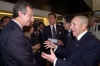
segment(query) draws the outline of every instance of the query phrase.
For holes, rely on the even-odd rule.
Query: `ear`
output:
[[[21,11],[18,11],[18,14],[20,18],[21,18],[23,14],[22,15]]]
[[[85,23],[84,24],[83,22],[82,27],[84,30],[87,26],[87,24]]]

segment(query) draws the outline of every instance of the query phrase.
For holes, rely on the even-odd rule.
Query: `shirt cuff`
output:
[[[57,59],[57,57],[54,61],[54,62],[53,66],[55,66]]]
[[[56,48],[54,49],[54,53],[58,47],[57,45]]]

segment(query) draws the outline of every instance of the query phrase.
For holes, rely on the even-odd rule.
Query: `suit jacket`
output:
[[[3,28],[0,38],[0,51],[1,59],[3,63],[4,66],[35,66],[36,62],[33,58],[33,54],[30,42],[29,41],[25,36],[22,30],[17,23],[16,23],[12,20]]]
[[[52,31],[50,26],[51,25],[47,26],[43,29],[42,40],[43,42],[47,40],[49,39],[47,38],[52,38]],[[56,25],[57,38],[58,39],[64,41],[65,37],[64,39],[65,35],[64,27],[60,25]]]
[[[2,28],[0,28],[0,33],[1,35]]]
[[[38,32],[39,32],[38,39],[42,45],[42,33],[39,29]]]
[[[75,38],[72,34],[72,32],[70,32],[70,36],[68,37],[66,36],[65,39],[65,43],[64,44],[67,49],[68,49],[73,45]],[[68,31],[66,31],[66,33],[67,35]]]
[[[88,32],[84,35],[83,36],[76,44],[78,45],[74,45],[73,44],[74,48],[70,48],[70,50],[64,49],[63,47],[63,49],[60,47],[59,46],[55,52],[56,53],[60,54],[61,55],[66,56],[66,59],[65,60],[57,59],[55,66],[97,66],[98,61],[99,63],[100,55],[100,41],[97,39],[92,35]]]
[[[38,44],[40,44],[40,41],[39,41],[37,36],[33,33],[31,36],[31,40],[32,46]]]

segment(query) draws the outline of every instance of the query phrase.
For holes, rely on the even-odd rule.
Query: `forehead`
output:
[[[5,18],[2,20],[10,20],[10,18]]]
[[[28,13],[32,13],[33,15],[33,9],[28,6],[26,8]]]
[[[10,18],[5,18],[4,17],[3,22],[10,21]]]
[[[72,23],[80,23],[80,18],[78,17],[74,17],[71,22]]]
[[[48,18],[54,18],[54,15],[49,15]]]

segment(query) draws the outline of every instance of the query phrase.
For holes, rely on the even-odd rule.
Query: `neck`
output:
[[[21,20],[23,19],[21,19],[17,17],[18,18],[14,18],[15,22],[16,21],[23,27],[22,21]]]

